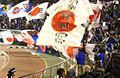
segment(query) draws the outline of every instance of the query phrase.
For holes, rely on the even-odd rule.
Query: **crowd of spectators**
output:
[[[35,19],[31,20],[27,22],[27,19],[25,17],[17,18],[9,20],[9,18],[5,16],[0,16],[0,29],[13,29],[18,30],[29,29],[40,30],[44,21],[45,20]]]

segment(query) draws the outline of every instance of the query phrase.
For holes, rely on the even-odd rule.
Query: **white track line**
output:
[[[2,57],[2,61],[0,69],[0,72],[3,68],[5,63],[5,59],[6,58]]]
[[[4,62],[2,67],[0,67],[0,71],[1,70],[8,65],[10,57],[9,59],[9,57],[6,52],[2,51],[0,51],[0,52],[2,56],[1,55],[0,57],[3,57],[3,62]],[[3,54],[4,55],[2,55],[2,54]]]

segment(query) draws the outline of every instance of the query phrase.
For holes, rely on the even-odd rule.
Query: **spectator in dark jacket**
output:
[[[72,69],[68,71],[63,68],[59,68],[57,71],[58,78],[75,78],[75,73]]]

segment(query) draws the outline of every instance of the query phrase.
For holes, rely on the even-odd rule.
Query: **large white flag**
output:
[[[73,7],[72,2],[69,0],[65,0],[65,3],[63,0],[64,5],[62,4],[60,4],[58,8],[58,5],[57,7],[49,16],[46,20],[39,34],[38,33],[39,38],[37,40],[37,45],[54,45],[71,46],[80,46],[81,40],[82,40],[85,28],[82,26],[81,25],[81,24],[88,20],[88,16],[91,14],[92,10],[90,6],[88,6],[84,8],[83,5],[88,4],[85,2],[83,2],[87,0],[79,0],[78,3],[82,2],[81,3],[81,5],[76,4],[76,7],[77,9],[72,9]],[[84,22],[80,20],[82,20],[83,19],[82,15],[84,15],[84,17]],[[82,7],[79,7],[80,5]],[[83,13],[82,11],[83,9]],[[75,8],[75,5],[74,6]],[[79,8],[79,11],[78,9]]]
[[[8,31],[4,31],[0,32],[0,34],[3,40],[4,44],[12,44],[14,40],[13,39],[13,35],[10,30],[6,30]]]
[[[28,1],[24,1],[14,6],[10,9],[8,10],[7,15],[9,18],[9,19],[20,18],[18,17],[23,17],[27,16],[27,14],[25,6],[26,5],[30,2]]]
[[[26,18],[28,19],[26,20],[39,19],[44,19],[46,11],[47,8],[49,3],[47,2],[43,2],[45,3],[42,3],[33,8],[28,14]]]

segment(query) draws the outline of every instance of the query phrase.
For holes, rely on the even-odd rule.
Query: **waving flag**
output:
[[[88,29],[89,31],[88,37],[87,41],[90,42],[91,38],[92,40],[93,34],[91,31],[92,28],[94,27],[98,27],[99,25],[100,18],[102,9],[103,4],[102,6],[102,3],[98,0],[97,0],[97,4],[91,3],[91,6],[94,14],[89,16],[90,22],[92,22],[91,26],[90,24]]]
[[[24,1],[14,6],[9,10],[8,10],[7,14],[10,19],[19,18],[19,17],[23,17],[27,16],[27,14],[26,9],[24,5],[26,5],[30,2],[28,1]]]
[[[91,3],[94,14],[95,15],[92,15],[88,18],[93,18],[89,20],[92,22],[100,23],[99,22],[102,9],[102,5],[101,2],[97,1],[97,4]]]
[[[47,7],[48,7],[48,2],[43,2],[45,3],[42,3],[35,7],[29,12],[27,17],[25,17],[29,20],[36,19],[44,19]]]
[[[16,40],[17,38],[17,41],[26,43],[28,47],[34,47],[35,43],[34,39],[32,37],[28,32],[27,30],[24,30],[20,32],[21,33],[15,34],[13,35]]]
[[[3,40],[4,44],[12,44],[13,42],[13,35],[10,30],[6,30],[8,31],[4,31],[0,32],[0,34]]]
[[[21,31],[20,35],[22,36],[23,40],[23,42],[27,43],[27,46],[30,47],[34,47],[35,42],[34,41],[31,35],[25,30]]]
[[[65,0],[65,2],[63,1],[64,4],[59,5],[59,7],[57,6],[56,10],[51,14],[50,15],[46,20],[39,34],[39,37],[37,41],[37,45],[54,45],[71,46],[80,46],[81,40],[82,40],[85,28],[80,24],[87,22],[88,18],[89,15],[93,12],[91,8],[92,7],[87,5],[88,4],[90,3],[86,0],[78,0],[78,4],[77,2],[76,7],[75,9],[71,9],[70,5],[69,5],[71,1],[67,0]],[[86,4],[87,6],[86,7],[82,7]],[[71,5],[72,7],[72,4]],[[83,19],[84,18],[86,19]]]

